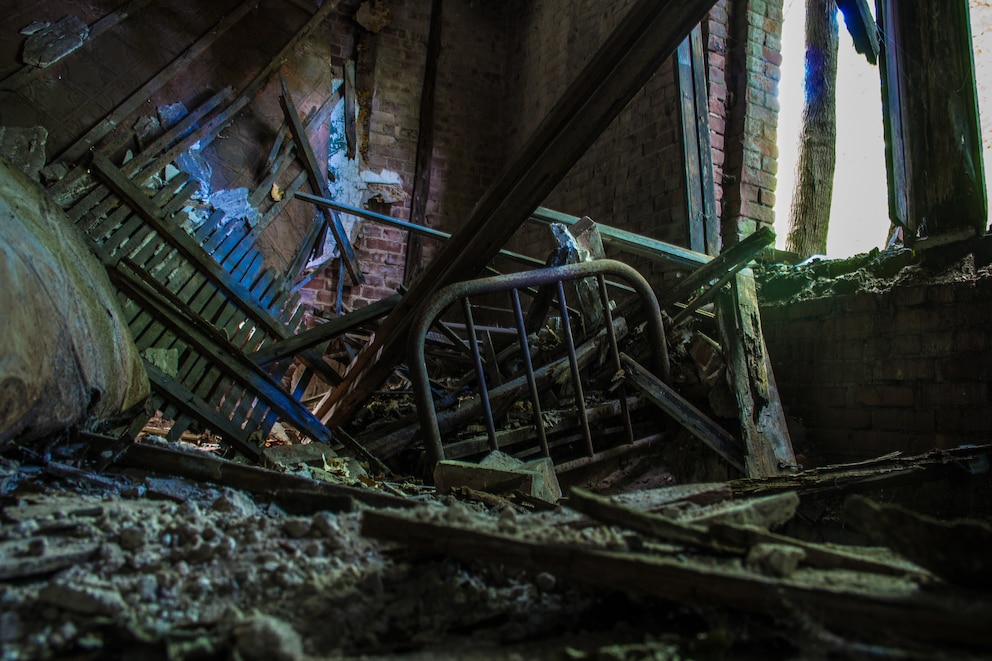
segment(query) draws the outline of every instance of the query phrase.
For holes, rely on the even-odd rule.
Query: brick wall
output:
[[[728,25],[734,38],[723,44],[729,46],[730,64],[727,73],[726,130],[723,142],[725,158],[721,175],[724,182],[722,212],[724,245],[731,245],[760,227],[773,225],[778,151],[776,143],[779,104],[777,94],[781,60],[782,0],[739,0],[730,6]],[[714,13],[724,11],[728,8],[721,2]]]
[[[489,185],[502,163],[500,109],[502,94],[501,82],[505,60],[505,17],[496,6],[464,0],[445,1],[441,51],[436,84],[435,134],[426,224],[452,232]],[[422,89],[430,21],[430,0],[389,0],[392,21],[378,36],[367,152],[367,168],[377,172],[384,169],[400,174],[402,190],[411,195],[420,122],[420,95]],[[367,282],[359,287],[345,282],[343,301],[345,309],[357,308],[395,293],[402,283],[406,266],[407,232],[378,223],[364,222],[355,243],[356,256]],[[311,281],[304,292],[306,302],[330,310],[336,306],[337,264]],[[405,220],[409,218],[409,200],[389,205],[375,205],[371,210]],[[354,36],[355,28],[351,18],[358,3],[342,12],[336,21]],[[341,44],[341,62],[355,55],[353,45]],[[430,259],[435,246],[427,242],[424,259]]]
[[[438,72],[435,146],[432,164],[432,185],[427,210],[427,223],[453,233],[502,167],[519,149],[628,9],[631,0],[612,3],[593,0],[486,3],[455,0],[445,3],[442,53]],[[776,161],[774,141],[777,112],[778,49],[781,26],[781,0],[719,0],[704,24],[716,193],[723,225],[733,240],[754,230],[759,223],[770,223]],[[546,206],[681,245],[687,244],[683,163],[674,60],[668,60],[546,200]],[[370,128],[368,159],[371,169],[385,168],[401,174],[405,191],[410,192],[419,123],[419,103],[429,22],[429,0],[396,0],[389,3],[394,21],[380,34]],[[345,307],[356,307],[392,293],[404,278],[406,233],[366,222],[355,249],[370,279],[366,286],[345,289]],[[543,258],[553,246],[548,231],[527,225],[509,247]],[[322,306],[334,302],[337,274],[329,273],[312,284]],[[399,218],[407,218],[408,201],[383,210]],[[637,264],[651,276],[652,266]],[[427,245],[425,261],[434,254]]]
[[[992,430],[992,400],[988,383],[992,370],[992,331],[987,324],[992,311],[992,276],[977,280],[897,287],[881,294],[863,293],[762,307],[762,325],[786,413],[801,420],[807,432],[806,444],[823,462],[874,457],[893,451],[922,452],[934,447],[952,447],[965,443],[986,443]]]

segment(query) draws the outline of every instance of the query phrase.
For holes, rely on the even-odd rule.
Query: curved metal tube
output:
[[[656,295],[645,278],[629,265],[614,260],[603,259],[594,261],[454,283],[436,292],[429,303],[415,316],[409,337],[408,354],[410,358],[409,373],[414,385],[414,396],[420,418],[422,432],[430,470],[445,457],[430,388],[424,349],[428,331],[435,319],[460,298],[476,295],[503,292],[530,286],[537,286],[581,279],[602,274],[609,274],[626,281],[642,299],[647,320],[649,336],[655,355],[655,368],[664,382],[670,383],[670,367],[663,323]]]

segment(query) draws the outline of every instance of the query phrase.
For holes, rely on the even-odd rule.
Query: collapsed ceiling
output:
[[[2,644],[16,656],[164,652],[176,658],[229,654],[252,659],[428,650],[432,655],[546,658],[548,651],[525,643],[539,638],[576,658],[668,658],[676,655],[794,653],[824,644],[840,655],[865,653],[873,636],[900,653],[948,645],[983,647],[989,603],[968,589],[989,576],[980,552],[990,532],[980,521],[946,524],[864,499],[839,500],[855,492],[980,473],[987,446],[809,469],[795,450],[762,332],[752,261],[775,237],[762,229],[715,257],[537,206],[714,3],[636,2],[512,162],[451,236],[331,199],[327,165],[309,138],[341,104],[359,119],[360,87],[346,75],[304,114],[285,63],[338,6],[302,7],[309,17],[241,87],[202,92],[191,109],[164,104],[135,122],[145,103],[255,7],[243,2],[99,122],[67,139],[57,160],[38,163],[37,138],[21,136],[21,164],[49,185],[36,205],[49,223],[80,230],[70,240],[102,264],[153,393],[144,409],[128,396],[109,414],[92,405],[56,430],[24,423],[8,436],[2,478],[4,613]],[[408,290],[307,328],[300,288],[330,264],[357,286],[366,276],[353,244],[358,219],[447,240]],[[281,125],[255,151],[269,154],[250,186],[208,192],[211,148],[254,107],[278,100]],[[59,50],[5,77],[4,88],[23,86],[148,3],[130,3],[82,30],[80,20],[39,30]],[[260,240],[292,205],[309,211],[291,257],[276,266]],[[512,235],[524,222],[553,227],[558,248],[546,260],[505,250]],[[678,277],[666,288],[654,287],[629,265],[606,258],[606,252],[635,255]],[[498,257],[526,263],[530,270],[476,279]],[[849,534],[828,524],[842,517],[863,534],[845,548],[819,542]],[[369,181],[369,201],[394,199],[396,183]],[[609,500],[587,490],[627,494]]]

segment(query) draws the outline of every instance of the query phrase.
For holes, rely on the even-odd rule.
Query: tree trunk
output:
[[[826,247],[836,156],[836,92],[838,37],[837,9],[835,0],[806,0],[806,16],[805,99],[796,186],[791,208],[787,249],[797,253],[803,258],[826,252]]]

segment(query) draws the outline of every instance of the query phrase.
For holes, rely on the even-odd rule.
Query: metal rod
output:
[[[611,359],[614,369],[614,374],[618,375],[622,370],[618,345],[615,330],[613,326],[613,317],[605,278],[602,274],[598,274],[599,291],[604,312],[605,325],[609,344]],[[633,430],[626,396],[625,387],[622,381],[618,389],[624,425],[629,445],[634,442]]]
[[[464,313],[477,376],[481,401],[485,415],[486,428],[489,439],[490,449],[494,451],[499,449],[496,435],[494,419],[480,350],[470,303],[469,299],[466,297],[462,299]]]
[[[584,395],[581,383],[581,376],[577,360],[575,346],[570,324],[563,282],[559,279],[556,283],[564,333],[567,347],[572,377],[576,409],[580,419],[582,435],[589,456],[594,455],[591,433],[584,401]]]
[[[666,382],[670,381],[670,367],[665,340],[664,326],[656,295],[646,280],[633,268],[616,260],[602,259],[592,261],[452,284],[437,292],[426,305],[416,312],[409,339],[410,376],[414,384],[414,392],[428,465],[428,471],[432,472],[437,463],[445,458],[425,357],[425,342],[431,323],[459,298],[551,284],[559,280],[575,280],[601,273],[618,277],[627,282],[639,294],[641,309],[647,318],[649,342],[655,356],[656,373]]]
[[[516,326],[520,343],[531,399],[534,423],[537,433],[542,453],[546,457],[550,456],[537,385],[534,373],[530,350],[518,289],[514,288],[510,290],[516,322]]]

